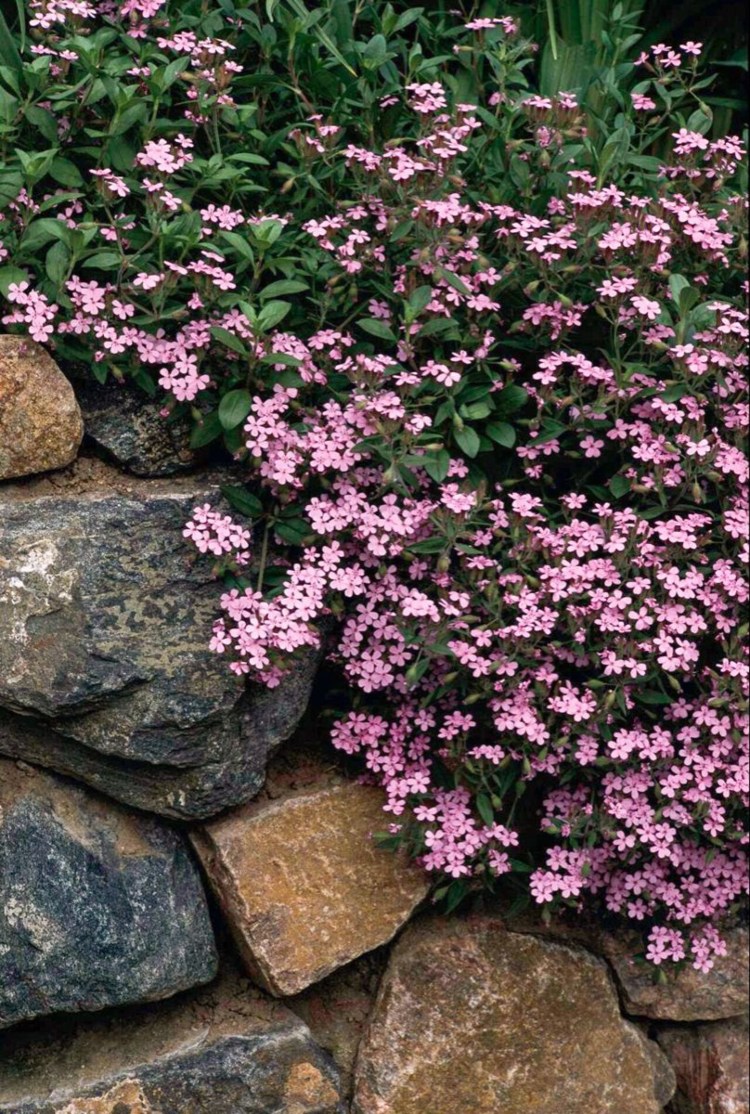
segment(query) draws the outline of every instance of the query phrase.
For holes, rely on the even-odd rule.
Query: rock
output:
[[[113,381],[103,385],[88,374],[73,379],[76,395],[83,414],[87,443],[133,474],[145,477],[161,477],[187,471],[195,467],[199,457],[190,447],[190,422],[184,417],[166,419],[161,416],[162,404],[159,399],[153,399],[132,384]]]
[[[112,796],[138,807],[181,818],[204,817],[253,797],[262,784],[267,756],[294,728],[307,703],[315,665],[314,654],[303,655],[278,689],[253,691],[207,648],[221,590],[209,567],[182,537],[182,527],[196,503],[222,504],[217,481],[186,478],[167,481],[134,481],[127,492],[100,486],[35,497],[34,487],[0,490],[0,629],[9,634],[0,641],[0,751],[79,777]]]
[[[388,949],[384,947],[361,957],[298,995],[285,999],[285,1004],[306,1022],[318,1044],[331,1054],[340,1072],[342,1091],[346,1099],[351,1097],[354,1067],[358,1047],[374,1002],[380,979],[386,966]]]
[[[632,935],[606,935],[603,940],[603,953],[612,967],[621,988],[624,1006],[628,1013],[649,1018],[676,1021],[715,1020],[736,1016],[747,1012],[750,1002],[750,983],[748,967],[749,936],[747,928],[735,928],[724,933],[728,948],[727,955],[716,959],[714,967],[707,973],[701,973],[689,965],[678,971],[664,969],[665,982],[655,982],[652,968],[644,963],[638,963],[632,956],[643,945]]]
[[[582,950],[507,932],[499,920],[478,917],[473,919],[427,920],[409,927],[396,945],[380,987],[376,1004],[357,1056],[353,1114],[457,1114],[659,1114],[674,1086],[666,1061],[655,1071],[660,1050],[646,1041],[633,1024],[621,1018],[616,994],[604,962]]]
[[[390,940],[429,891],[427,875],[400,857],[376,847],[368,835],[384,826],[383,794],[375,788],[350,783],[325,787],[272,802],[258,800],[190,834],[210,882],[225,912],[247,969],[260,985],[276,995],[293,995],[368,951]]]
[[[163,998],[215,977],[217,956],[206,902],[199,875],[184,839],[155,818],[135,815],[57,777],[0,758],[0,1027],[56,1011],[98,1010],[108,1006]]]
[[[672,1064],[677,1079],[677,1089],[669,1109],[672,1114],[746,1114],[750,1107],[750,1061],[748,1041],[748,1022],[746,1017],[727,1021],[706,1023],[689,1027],[671,1026],[658,1033],[657,1040]]]
[[[278,1003],[269,1002],[245,981],[229,976],[206,990],[173,1001],[70,1024],[53,1023],[44,1038],[37,1033],[10,1033],[0,1055],[0,1114],[342,1114],[336,1070],[328,1057],[316,1046],[303,1022]]]
[[[0,480],[12,478],[63,467],[74,459],[83,436],[82,418],[72,387],[49,355],[41,346],[26,338],[10,335],[0,335]]]

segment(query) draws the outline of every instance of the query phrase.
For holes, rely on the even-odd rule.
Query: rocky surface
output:
[[[265,998],[245,980],[231,974],[207,989],[171,1002],[69,1024],[53,1024],[45,1038],[31,1032],[13,1032],[0,1039],[0,1113],[5,1114],[342,1114],[336,1070],[328,1057],[316,1046],[303,1022],[279,1004]]]
[[[191,836],[211,883],[224,910],[248,970],[261,986],[278,995],[295,994],[366,952],[390,940],[429,891],[427,875],[398,856],[378,849],[369,837],[384,826],[383,793],[373,788],[350,783],[324,787],[273,801],[254,802],[197,830]]]
[[[198,871],[184,838],[154,818],[135,815],[55,776],[0,758],[0,1027],[56,1011],[96,1010],[113,1005],[160,999],[215,977],[217,957],[207,906]]]
[[[217,481],[182,479],[133,483],[127,490],[93,486],[56,495],[38,494],[34,486],[0,490],[0,629],[8,633],[0,642],[0,751],[75,775],[126,803],[180,818],[204,817],[254,796],[262,784],[268,755],[294,728],[306,704],[314,670],[314,657],[301,658],[279,689],[251,691],[207,645],[217,608],[217,582],[182,536],[181,528],[196,503],[221,503]]]
[[[376,997],[378,986],[387,962],[388,948],[384,947],[361,957],[298,995],[285,999],[285,1004],[306,1022],[317,1042],[332,1056],[340,1072],[342,1092],[346,1098],[350,1098],[353,1087],[354,1066],[358,1048]]]
[[[133,474],[145,477],[161,477],[187,471],[195,467],[199,457],[189,446],[190,424],[187,418],[167,419],[162,415],[162,399],[149,397],[145,392],[130,384],[113,380],[102,386],[88,373],[73,380],[76,395],[83,414],[87,443]]]
[[[656,1019],[678,1021],[717,1020],[746,1013],[750,1005],[750,972],[748,968],[749,936],[747,928],[736,928],[724,933],[728,946],[726,956],[716,958],[714,967],[708,973],[701,973],[689,965],[678,971],[664,969],[664,981],[655,981],[652,967],[634,959],[634,953],[642,946],[636,938],[626,933],[616,936],[608,935],[602,939],[602,949],[620,984],[625,1011],[631,1014]]]
[[[748,1021],[746,1017],[728,1021],[703,1024],[691,1027],[671,1026],[658,1033],[658,1041],[671,1063],[676,1075],[677,1089],[669,1108],[670,1114],[746,1114],[750,1107],[750,1057],[748,1041]]]
[[[620,1016],[616,993],[604,963],[582,950],[507,932],[500,921],[489,918],[427,919],[410,927],[397,943],[380,987],[375,1008],[357,1055],[353,1114],[456,1114],[621,1114],[658,1114],[671,1096],[675,1080],[657,1047]]]
[[[11,478],[63,467],[74,460],[83,436],[83,425],[80,411],[71,385],[45,350],[33,341],[18,336],[0,335],[0,481]]]

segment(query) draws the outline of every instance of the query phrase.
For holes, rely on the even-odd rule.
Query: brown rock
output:
[[[672,1064],[677,1079],[677,1089],[669,1109],[671,1114],[746,1114],[750,1108],[750,1058],[748,1042],[748,1022],[746,1017],[725,1021],[696,1025],[689,1028],[681,1026],[670,1026],[659,1033],[657,1039]]]
[[[50,356],[41,346],[26,338],[0,334],[0,480],[64,467],[75,458],[83,435],[82,417],[71,386]]]
[[[272,802],[256,801],[203,827],[191,837],[227,918],[249,972],[261,985],[276,995],[294,995],[362,954],[390,940],[430,889],[426,874],[394,854],[378,849],[369,837],[384,826],[381,791],[352,783],[330,786]]]
[[[308,1024],[314,1038],[332,1057],[340,1071],[342,1092],[347,1098],[351,1097],[354,1067],[358,1047],[374,1003],[380,979],[386,966],[388,949],[384,947],[363,956],[296,996],[286,999],[285,1004]]]
[[[613,969],[621,988],[624,1007],[628,1013],[655,1019],[675,1021],[718,1020],[745,1014],[750,1004],[750,986],[748,956],[748,929],[737,928],[724,933],[728,947],[726,957],[717,957],[714,967],[707,973],[701,973],[689,965],[677,971],[664,968],[664,982],[655,982],[653,967],[634,959],[634,953],[643,946],[637,939],[628,934],[603,937],[603,952]]]
[[[426,920],[410,927],[394,949],[357,1057],[353,1114],[563,1114],[659,1114],[674,1086],[663,1087],[670,1075],[667,1063],[654,1070],[659,1054],[633,1025],[620,1017],[616,993],[604,963],[582,950],[507,932],[499,920],[478,917],[466,920]]]
[[[84,1020],[52,1019],[43,1033],[14,1030],[0,1037],[0,1114],[341,1114],[337,1073],[329,1057],[316,1046],[303,1022],[280,1003],[272,1000],[232,970],[219,981],[201,991],[164,1003]]]

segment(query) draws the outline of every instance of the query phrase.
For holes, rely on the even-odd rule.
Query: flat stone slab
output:
[[[134,481],[126,488],[92,487],[57,495],[37,494],[34,485],[0,489],[0,629],[8,633],[0,642],[0,751],[77,776],[112,796],[137,807],[181,818],[204,817],[253,797],[262,784],[268,755],[291,733],[306,705],[315,669],[315,655],[301,656],[277,690],[253,689],[229,670],[226,660],[207,649],[222,587],[182,536],[182,528],[196,503],[222,504],[217,480],[180,478],[171,480]]]
[[[198,871],[184,838],[154,818],[131,813],[53,775],[0,758],[0,1028],[31,1018],[60,1011],[98,1010],[110,1006],[160,999],[215,977],[218,961],[206,901]]]
[[[350,782],[308,791],[281,800],[254,802],[193,832],[191,838],[229,922],[247,969],[260,985],[276,995],[293,995],[359,956],[390,940],[430,890],[427,874],[398,856],[377,848],[369,836],[385,826],[382,791]]]
[[[52,1021],[47,1034],[9,1033],[0,1047],[0,1113],[5,1114],[343,1114],[336,1070],[331,1060],[315,1045],[305,1024],[279,1003],[271,1002],[245,980],[229,975],[205,990],[170,1002],[74,1023]]]
[[[750,1007],[750,937],[747,928],[737,927],[724,933],[727,944],[727,955],[716,957],[712,970],[703,973],[688,965],[678,970],[664,969],[664,981],[655,982],[650,966],[634,961],[633,952],[643,945],[627,935],[603,937],[603,953],[609,962],[620,985],[624,1004],[628,1013],[660,1020],[683,1021],[718,1020],[746,1013]]]
[[[50,356],[42,346],[25,337],[3,334],[0,338],[0,480],[18,477],[64,467],[75,458],[83,436],[82,416],[71,385]]]
[[[620,1015],[616,992],[604,963],[585,951],[507,932],[499,921],[488,918],[430,920],[410,925],[394,948],[356,1061],[353,1114],[547,1114],[659,1114],[674,1090],[674,1076],[657,1046]]]

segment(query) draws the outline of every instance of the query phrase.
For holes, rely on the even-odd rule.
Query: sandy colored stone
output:
[[[652,966],[634,959],[634,953],[642,949],[642,942],[631,934],[607,935],[602,940],[602,952],[610,964],[620,985],[625,1009],[630,1014],[662,1020],[680,1021],[718,1020],[745,1014],[750,1004],[749,934],[747,928],[734,928],[724,933],[727,944],[727,955],[716,957],[713,968],[704,974],[689,964],[679,970],[664,968],[664,981],[656,981]]]
[[[267,997],[230,966],[220,980],[208,987],[167,1002],[80,1020],[53,1018],[41,1032],[12,1031],[0,1037],[0,1114],[342,1114],[336,1069],[329,1057],[317,1047],[304,1023],[280,1003]]]
[[[276,995],[293,995],[359,956],[390,940],[429,891],[426,874],[397,856],[377,848],[369,834],[384,828],[383,794],[376,789],[349,782],[271,802],[254,802],[197,830],[192,838],[213,887],[224,910],[246,966],[261,985]]]
[[[129,1114],[156,1114],[145,1096],[142,1088],[137,1080],[124,1080],[100,1097],[88,1099],[76,1099],[59,1108],[54,1114],[123,1114],[124,1110]]]
[[[670,1114],[746,1114],[750,1108],[750,1053],[748,1043],[748,1018],[744,1017],[726,1021],[687,1026],[670,1026],[659,1033],[657,1039],[672,1064],[677,1079],[677,1089],[670,1106]]]
[[[499,920],[478,917],[469,919],[428,919],[410,926],[394,948],[367,1031],[359,1047],[352,1114],[561,1114],[659,1114],[672,1093],[674,1080],[657,1047],[620,1015],[616,992],[603,961],[582,950],[508,932]]]
[[[33,341],[18,336],[0,335],[0,480],[42,472],[64,467],[75,458],[83,436],[83,424],[80,410],[71,385],[46,351]]]

